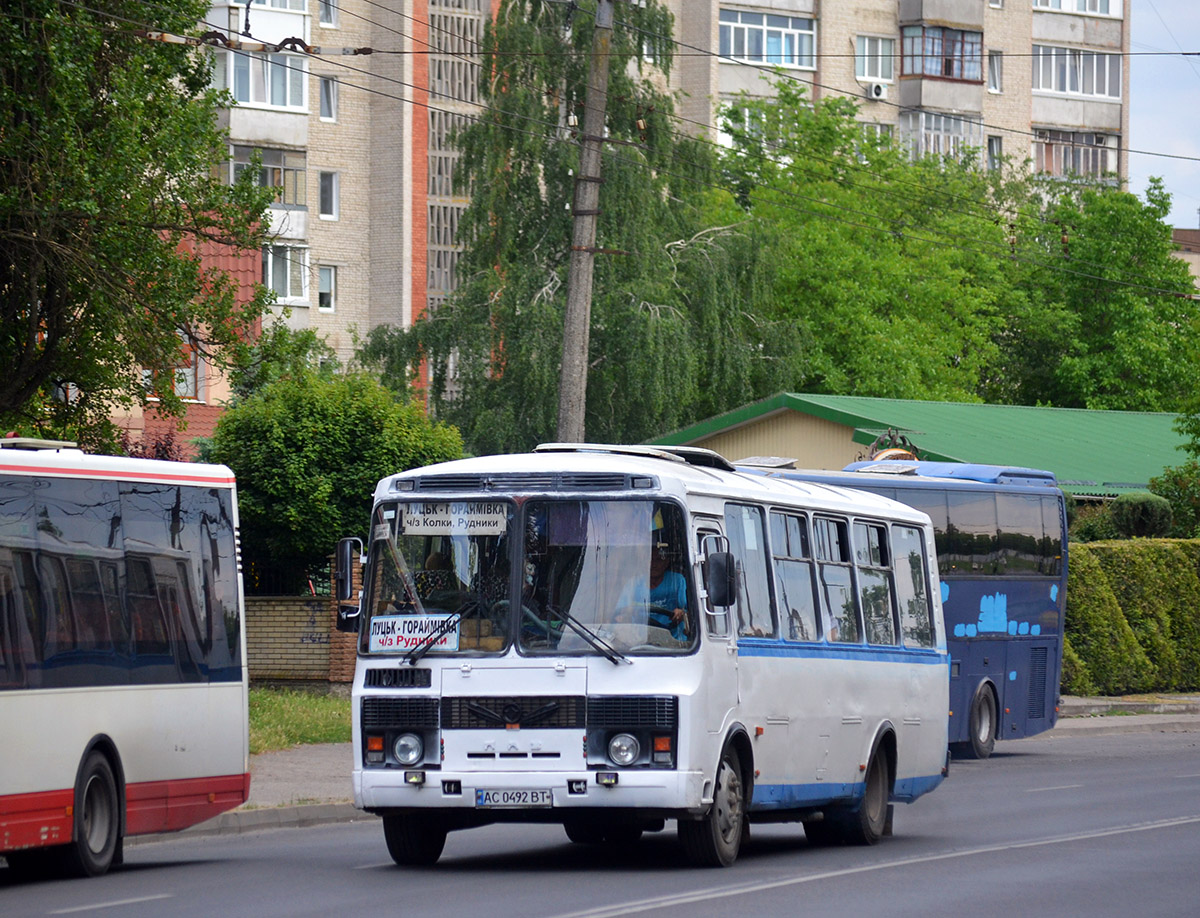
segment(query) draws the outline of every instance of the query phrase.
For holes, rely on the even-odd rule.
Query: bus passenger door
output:
[[[715,605],[713,600],[722,598],[713,593],[713,579],[716,563],[709,565],[710,556],[723,555],[729,560],[729,542],[714,528],[702,528],[697,533],[700,547],[697,579],[701,587],[700,600],[701,655],[703,669],[696,699],[707,732],[711,734],[723,733],[735,713],[738,705],[738,660],[734,619],[735,605]]]

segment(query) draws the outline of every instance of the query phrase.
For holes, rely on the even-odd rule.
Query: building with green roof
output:
[[[1188,458],[1181,450],[1185,439],[1174,429],[1175,413],[1108,411],[783,393],[739,408],[651,441],[657,445],[689,445],[711,449],[731,460],[767,456],[794,458],[798,467],[837,469],[852,461],[869,458],[871,446],[891,432],[907,439],[924,459],[1026,467],[1052,471],[1065,491],[1084,497],[1108,497],[1147,487],[1150,478]]]

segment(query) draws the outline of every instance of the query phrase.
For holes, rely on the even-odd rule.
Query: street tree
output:
[[[203,49],[149,39],[146,32],[191,35],[209,10],[208,0],[166,0],[151,4],[126,0],[99,0],[83,5],[62,0],[10,0],[0,13],[0,367],[0,424],[96,441],[112,440],[108,418],[114,409],[157,397],[160,412],[179,414],[181,407],[171,385],[176,369],[196,351],[218,365],[266,306],[261,288],[248,298],[229,275],[203,259],[205,255],[253,251],[260,246],[270,190],[255,187],[251,170],[235,185],[220,179],[215,166],[229,155],[216,115],[229,98],[211,86],[211,65]]]

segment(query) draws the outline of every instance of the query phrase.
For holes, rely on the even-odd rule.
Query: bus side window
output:
[[[807,521],[803,516],[771,512],[771,535],[776,581],[776,592],[780,614],[785,626],[784,635],[786,639],[796,641],[814,641],[819,639],[817,602],[815,593]]]
[[[814,544],[821,584],[829,615],[828,636],[831,641],[850,643],[860,642],[856,597],[853,591],[849,551],[848,524],[845,520],[817,517],[813,519],[814,533]]]
[[[771,602],[768,575],[768,558],[762,508],[729,503],[726,507],[726,527],[731,551],[736,559],[739,572],[739,588],[736,614],[738,635],[746,637],[777,637],[777,631]]]
[[[1061,495],[1040,497],[1041,504],[1044,536],[1041,551],[1041,562],[1040,573],[1051,576],[1060,576],[1062,571],[1063,535],[1063,512]]]
[[[892,608],[892,594],[890,564],[885,527],[881,524],[857,522],[853,526],[859,593],[868,643],[878,645],[893,645],[897,643]]]
[[[920,529],[897,525],[892,528],[894,571],[902,637],[905,645],[928,648],[934,647],[936,642],[930,605],[923,537]]]

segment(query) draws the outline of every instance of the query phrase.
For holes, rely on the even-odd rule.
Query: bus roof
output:
[[[374,500],[437,499],[436,494],[469,496],[571,493],[573,497],[651,494],[660,496],[726,498],[801,505],[820,509],[921,521],[926,517],[908,506],[874,494],[823,483],[763,475],[751,469],[737,469],[712,451],[661,447],[609,446],[598,444],[548,444],[530,453],[486,456],[452,461],[402,472],[379,481]]]
[[[215,487],[232,487],[236,481],[232,472],[227,466],[198,463],[169,461],[89,454],[75,448],[39,448],[13,448],[0,451],[0,475],[45,475],[60,477],[147,481],[169,484],[197,485]]]
[[[958,479],[993,484],[1017,484],[1053,487],[1057,486],[1055,475],[1049,471],[1018,467],[932,461],[885,460],[873,462],[869,461],[851,463],[844,467],[844,471],[899,475],[915,475],[925,477]]]

